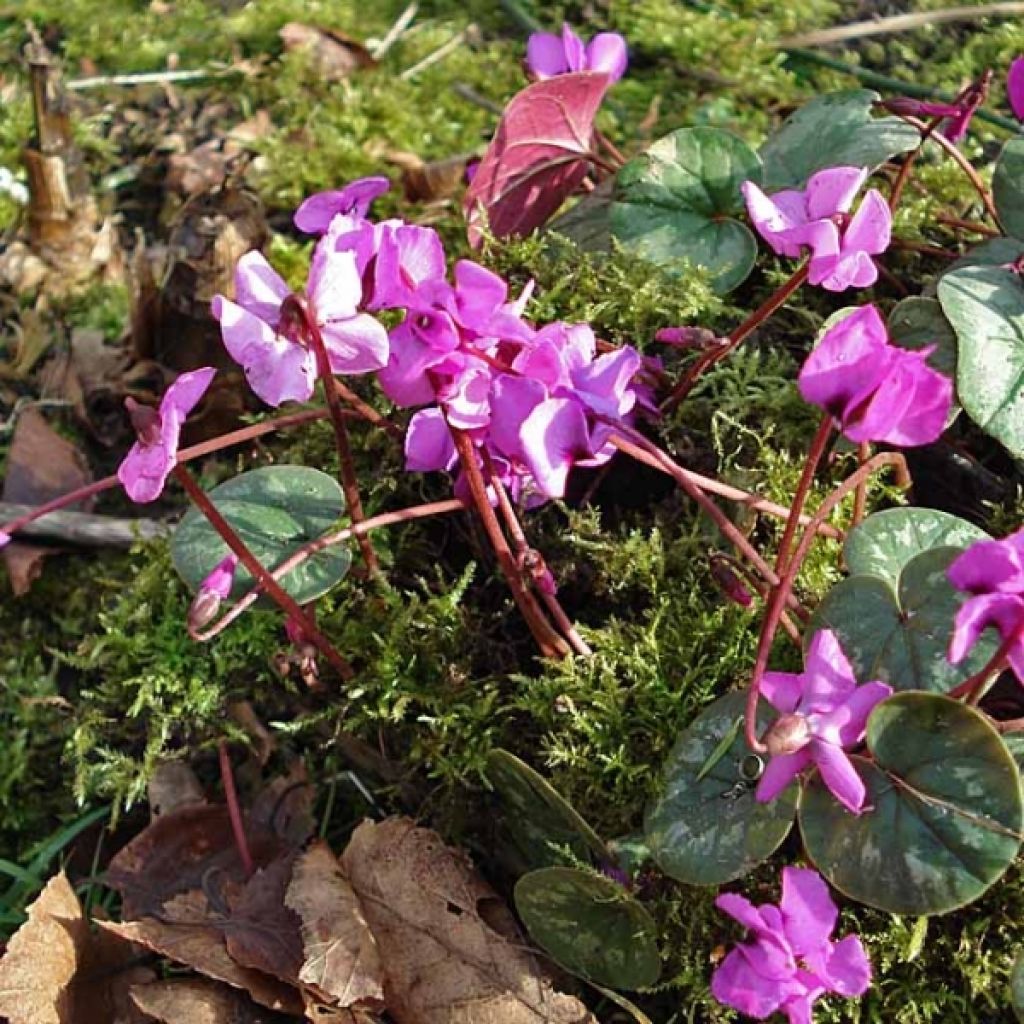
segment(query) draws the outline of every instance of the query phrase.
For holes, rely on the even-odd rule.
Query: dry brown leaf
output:
[[[92,479],[84,458],[77,448],[54,431],[39,411],[29,407],[18,419],[8,458],[2,493],[4,501],[32,505],[41,504],[87,483]],[[43,559],[54,549],[15,541],[6,546],[2,552],[15,596],[23,596],[40,573]],[[86,511],[90,503],[80,502],[70,508]]]
[[[272,1009],[295,1014],[302,1014],[303,1004],[294,988],[258,971],[245,968],[236,963],[228,953],[220,928],[214,924],[204,897],[200,892],[176,896],[164,909],[163,919],[148,917],[135,921],[121,923],[99,922],[100,928],[130,941],[139,943],[162,956],[189,967],[208,977],[246,991],[257,1002]]]
[[[149,1017],[165,1024],[260,1024],[268,1019],[266,1013],[238,990],[208,979],[191,978],[156,982],[151,984],[134,986],[130,993],[137,1007]]]
[[[377,62],[361,43],[340,32],[294,22],[289,22],[280,29],[279,35],[287,51],[302,50],[307,51],[310,64],[320,77],[327,81],[338,81],[347,78],[360,69],[375,67]]]
[[[190,766],[182,760],[164,760],[158,764],[148,783],[148,797],[152,820],[164,815],[189,807],[207,804],[203,792],[198,780]]]
[[[153,972],[137,965],[138,948],[114,936],[91,933],[70,883],[62,873],[54,877],[29,909],[29,918],[12,939],[0,964],[0,1013],[11,1024],[94,1024],[97,1020],[109,1024],[138,1024],[142,1019],[128,999],[129,986],[153,979]]]
[[[379,952],[355,894],[334,854],[324,842],[316,842],[297,859],[284,902],[301,918],[304,958],[298,979],[316,987],[327,998],[343,1008],[383,1002],[382,976]]]
[[[446,846],[437,834],[401,817],[378,823],[364,822],[356,831],[341,860],[378,945],[385,974],[384,986],[388,1012],[400,1024],[596,1024],[595,1019],[577,998],[556,992],[524,942],[506,938],[512,917],[490,887],[477,875],[465,855]],[[497,913],[501,916],[500,930],[491,925]],[[482,904],[487,905],[487,920],[479,912]]]
[[[61,873],[50,880],[28,911],[28,920],[14,935],[0,964],[0,1015],[6,1016],[10,1024],[66,1024],[70,1020],[71,1004],[70,984],[77,970],[78,946],[85,928],[78,899],[66,877]]]

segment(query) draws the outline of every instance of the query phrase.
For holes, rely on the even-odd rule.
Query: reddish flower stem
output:
[[[306,324],[308,337],[315,355],[318,371],[334,431],[339,460],[339,477],[346,500],[348,513],[354,524],[366,519],[363,509],[339,392],[334,385],[335,378],[330,366],[330,361],[319,326],[310,316]],[[367,569],[371,574],[379,573],[379,562],[368,536],[360,535],[357,540]]]
[[[778,310],[806,281],[808,273],[808,264],[804,262],[789,279],[730,334],[726,343],[713,347],[699,357],[660,406],[661,413],[671,412],[690,392],[701,375],[708,369],[723,359],[737,347],[759,326]]]
[[[304,411],[250,425],[222,436],[179,451],[177,458],[179,464],[237,444],[241,444],[271,432],[325,418],[327,414],[326,410],[317,409]],[[117,475],[111,475],[60,496],[5,524],[0,525],[1,529],[12,535],[37,519],[96,494],[120,485]]]
[[[832,417],[825,413],[809,448],[808,455],[795,492],[790,514],[786,522],[776,558],[775,571],[780,581],[770,595],[761,628],[754,667],[748,693],[745,723],[745,734],[748,745],[756,753],[764,753],[767,749],[757,735],[757,704],[760,693],[760,685],[785,603],[792,590],[794,574],[790,569],[790,549],[799,525],[799,519],[809,495],[814,475],[825,452],[833,430]]]
[[[864,518],[866,512],[867,498],[867,476],[856,486],[855,499],[852,517],[852,526],[858,525]],[[871,457],[871,443],[863,442],[858,445],[858,459],[859,465],[864,465]]]
[[[526,588],[506,539],[488,497],[485,483],[476,460],[476,453],[470,437],[463,431],[448,424],[473,501],[513,597],[544,657],[564,658],[570,650],[566,642],[552,626],[531,592]]]
[[[336,393],[347,403],[366,421],[385,430],[395,438],[402,439],[404,435],[403,429],[383,415],[363,400],[340,380],[332,375],[333,386]]]
[[[278,581],[314,555],[327,548],[343,542],[361,533],[391,525],[469,508],[459,499],[448,499],[381,514],[311,541],[299,548],[271,572],[272,577]],[[207,642],[219,633],[256,602],[263,592],[262,587],[258,585],[252,588],[219,619],[203,631],[190,631],[190,636],[198,642]]]
[[[218,742],[218,751],[220,770],[229,817],[236,845],[246,879],[254,874],[255,866],[249,848],[245,831],[243,817],[239,803],[226,741],[222,740]]]
[[[300,606],[280,585],[249,549],[184,466],[178,464],[173,473],[181,483],[189,497],[261,587],[302,629],[310,641],[346,681],[354,678],[354,672],[349,664],[323,635],[311,619]]]
[[[910,176],[915,164],[923,149],[925,143],[942,121],[942,117],[937,117],[930,120],[921,130],[921,137],[918,147],[912,151],[904,161],[900,168],[891,190],[888,204],[893,213],[901,200],[903,190]]]
[[[986,664],[976,673],[948,693],[949,697],[956,699],[963,697],[968,705],[977,705],[991,681],[1007,666],[1010,650],[1024,638],[1024,616],[1009,634]]]
[[[498,499],[498,505],[514,543],[517,565],[525,569],[526,558],[532,551],[505,488],[496,471],[489,453],[483,449],[483,459],[490,483]],[[539,594],[554,622],[577,654],[589,657],[593,652],[579,634],[558,600],[556,595],[548,592],[543,587],[535,586],[535,591]]]
[[[618,163],[619,167],[623,166],[628,160],[609,138],[605,134],[600,131],[595,129],[595,138],[599,145],[603,147],[610,156]]]
[[[981,223],[959,218],[939,213],[935,219],[941,223],[966,230],[988,237],[1000,237],[999,231]]]
[[[880,469],[891,466],[896,470],[897,482],[901,487],[909,485],[905,458],[900,452],[884,452],[876,455],[835,488],[821,503],[800,538],[785,570],[778,588],[771,596],[765,615],[762,636],[765,637],[765,626],[769,626],[771,633],[765,645],[765,664],[760,667],[762,676],[778,624],[778,610],[782,605],[780,594],[790,594],[797,575],[816,536],[820,524],[829,516],[842,500],[864,480]],[[751,702],[756,712],[756,698]],[[748,694],[748,713],[751,699]],[[762,651],[759,644],[758,654]]]

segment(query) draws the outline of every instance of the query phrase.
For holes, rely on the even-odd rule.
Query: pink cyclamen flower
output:
[[[965,136],[973,117],[987,96],[992,77],[992,71],[986,71],[980,79],[970,84],[950,103],[926,101],[903,96],[891,98],[880,104],[885,109],[904,116],[925,117],[938,117],[944,119],[939,132],[953,143],[959,143]]]
[[[168,389],[161,400],[158,410],[140,405],[131,398],[126,399],[126,405],[138,438],[119,467],[117,475],[131,500],[137,503],[152,502],[161,494],[167,478],[176,464],[182,423],[201,399],[216,373],[216,368],[206,367],[198,370],[181,374]]]
[[[878,680],[859,685],[833,631],[821,629],[812,639],[802,673],[766,672],[762,678],[760,692],[781,714],[763,739],[772,756],[758,785],[755,798],[763,803],[773,800],[809,765],[816,765],[826,786],[847,809],[856,814],[862,810],[866,793],[864,784],[845,752],[863,741],[868,716],[875,706],[893,692],[890,686]]]
[[[199,630],[211,622],[216,615],[222,602],[229,597],[233,585],[239,558],[232,552],[225,556],[202,581],[190,606],[188,614],[188,623],[191,630]]]
[[[869,189],[854,215],[848,216],[854,199],[867,177],[867,168],[836,167],[822,170],[811,176],[803,190],[785,190],[768,196],[752,181],[744,182],[741,188],[750,218],[757,230],[777,254],[796,259],[806,246],[811,252],[808,268],[808,282],[838,293],[850,287],[868,287],[877,279],[877,269],[871,257],[885,251],[891,239],[891,211],[878,190]]]
[[[813,1002],[827,991],[852,998],[866,993],[871,981],[871,965],[859,937],[850,935],[835,943],[831,939],[839,914],[822,877],[814,870],[786,867],[782,873],[782,897],[778,906],[765,904],[756,907],[740,894],[722,893],[714,904],[749,930],[749,939],[737,945],[716,969],[711,982],[712,995],[720,1002],[757,1019],[766,1019],[778,1010],[786,1014],[790,1024],[812,1024]]]
[[[241,364],[251,388],[264,402],[275,407],[288,400],[307,401],[312,395],[317,374],[316,356],[310,345],[310,332],[320,333],[333,373],[359,374],[376,370],[387,364],[389,348],[387,331],[374,317],[358,311],[363,299],[363,284],[354,252],[337,248],[340,233],[347,230],[346,217],[336,217],[314,251],[305,296],[295,295],[258,250],[243,255],[236,269],[236,302],[219,295],[213,299],[212,312],[220,324],[224,343],[231,357]]]
[[[1024,54],[1012,61],[1007,78],[1007,90],[1009,102],[1014,115],[1020,120],[1024,122]]]
[[[926,364],[933,347],[912,351],[890,345],[886,327],[876,307],[866,304],[831,327],[808,357],[799,373],[798,386],[803,398],[826,409],[835,418],[844,435],[853,442],[886,442],[908,448],[936,441],[944,428],[954,394],[951,380]]]
[[[296,226],[302,231],[312,234],[326,234],[334,217],[340,215],[361,219],[366,217],[372,201],[390,189],[390,180],[382,176],[371,176],[354,181],[342,189],[322,192],[307,198],[297,209],[293,219]]]
[[[1005,641],[1012,641],[1007,655],[1010,666],[1020,681],[1024,684],[1024,528],[1001,540],[984,540],[974,544],[954,560],[947,571],[947,576],[954,586],[972,595],[957,612],[949,653],[949,661],[956,664],[962,661],[987,628],[994,627]]]
[[[534,33],[528,38],[526,66],[536,79],[544,79],[571,72],[590,71],[602,73],[608,76],[609,84],[617,81],[624,75],[628,61],[625,38],[616,33],[599,33],[588,45],[584,43],[568,24],[563,24],[561,36],[549,33]]]

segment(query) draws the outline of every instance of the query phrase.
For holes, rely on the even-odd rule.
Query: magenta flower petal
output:
[[[869,189],[843,233],[842,250],[856,250],[871,254],[880,254],[888,248],[891,238],[892,215],[889,205],[877,189]]]
[[[770,802],[778,797],[799,775],[812,762],[810,748],[806,747],[793,753],[779,755],[772,758],[766,766],[755,793],[755,797],[758,802]]]
[[[808,282],[812,284],[818,285],[831,292],[842,292],[852,287],[859,288],[869,287],[877,280],[878,272],[877,267],[869,255],[860,251],[851,251],[812,257],[809,266]]]
[[[302,345],[278,335],[270,325],[233,302],[217,295],[211,306],[214,317],[219,321],[225,346],[232,358],[241,365],[249,385],[258,397],[269,405],[276,407],[287,401],[306,401],[312,396],[316,375],[315,362],[312,353]]]
[[[12,541],[12,535],[5,531],[0,530],[0,550]]]
[[[199,590],[207,592],[222,600],[229,598],[238,563],[238,557],[231,552],[220,562],[214,568],[200,583]]]
[[[625,39],[617,33],[598,33],[586,47],[585,63],[588,70],[607,74],[610,84],[618,81],[625,73],[628,62],[627,48]]]
[[[768,197],[753,181],[745,181],[740,185],[750,219],[758,232],[778,255],[795,258],[800,255],[801,243],[791,237],[792,233],[806,224],[806,208],[803,193],[793,190],[787,190]]]
[[[1008,73],[1007,84],[1007,91],[1011,109],[1018,120],[1024,121],[1024,56],[1020,56],[1012,62]]]
[[[847,997],[857,997],[863,995],[871,985],[871,965],[860,938],[854,935],[849,935],[833,945],[829,955],[822,969],[815,969],[830,990]]]
[[[117,475],[130,499],[138,503],[152,502],[161,494],[167,478],[176,464],[181,428],[187,416],[201,399],[216,374],[216,368],[205,368],[181,374],[168,389],[160,403],[158,419],[158,436],[149,442],[136,441],[119,467]]]
[[[563,23],[561,38],[562,46],[568,71],[577,72],[588,70],[586,59],[586,51],[582,40],[567,23]]]
[[[797,957],[808,957],[828,949],[830,937],[838,920],[838,911],[832,899],[827,885],[816,871],[786,866],[782,873],[782,895],[779,905],[784,921],[785,936]]]
[[[717,1001],[757,1019],[766,1019],[780,1007],[786,999],[792,995],[792,982],[782,983],[765,977],[752,968],[748,958],[744,954],[744,947],[740,946],[730,952],[714,972],[711,981],[711,993]]]
[[[605,353],[572,374],[573,385],[578,398],[596,413],[612,417],[622,417],[629,413],[636,401],[636,393],[629,388],[635,376],[642,366],[641,356],[631,346],[623,346],[615,351]]]
[[[294,224],[302,231],[313,234],[326,232],[333,218],[338,215],[354,215],[361,218],[365,217],[373,200],[389,190],[390,182],[386,177],[374,176],[357,180],[342,189],[322,192],[308,198],[298,208],[294,216]]]
[[[451,426],[463,430],[476,430],[487,426],[491,418],[490,399],[493,372],[487,367],[470,367],[456,378],[454,390],[442,396]]]
[[[403,323],[391,332],[389,362],[378,372],[377,379],[386,395],[400,407],[425,404],[435,399],[435,390],[428,376],[428,370],[445,358],[446,353],[433,348],[416,335],[408,323]]]
[[[719,894],[714,901],[717,908],[730,916],[744,927],[758,935],[766,933],[767,927],[758,909],[745,897],[737,893],[725,892]]]
[[[837,637],[832,630],[822,629],[815,633],[809,646],[803,675],[804,683],[804,694],[800,709],[804,714],[828,711],[847,699],[857,686],[857,681],[849,661],[842,650]]]
[[[568,474],[577,457],[590,455],[590,440],[586,417],[580,405],[571,398],[552,398],[539,403],[524,421],[520,431],[520,437],[524,458],[542,493],[555,498],[564,496]]]
[[[414,304],[420,285],[429,280],[443,280],[446,272],[445,255],[440,238],[433,229],[405,224],[398,226],[387,226],[382,230],[375,268],[373,309],[404,307]]]
[[[348,319],[329,322],[322,325],[321,332],[328,354],[332,372],[339,374],[359,374],[381,369],[388,364],[390,346],[387,330],[370,314],[358,314]]]
[[[323,324],[332,320],[343,320],[354,316],[362,298],[362,281],[356,265],[356,255],[349,251],[336,251],[334,247],[335,239],[329,231],[316,246],[310,266],[308,281],[308,292],[318,324]]]
[[[837,708],[822,716],[814,731],[819,738],[847,749],[857,746],[864,740],[867,720],[876,705],[893,694],[892,687],[880,681],[872,681],[857,687]]]
[[[842,805],[855,814],[859,814],[863,808],[866,792],[865,785],[845,752],[840,747],[816,739],[811,741],[809,748],[825,784]]]
[[[458,460],[457,454],[451,433],[441,411],[437,407],[418,411],[411,418],[407,429],[404,448],[406,457],[405,468],[409,471],[423,472],[453,469]]]
[[[1007,542],[1012,538],[1001,540],[987,540],[976,542],[953,561],[947,571],[947,576],[956,588],[977,594],[993,591],[1016,593],[1024,593],[1024,561],[1016,548]],[[1024,537],[1024,531],[1019,531],[1014,537]]]
[[[857,194],[868,177],[868,169],[849,166],[838,166],[818,171],[809,178],[805,189],[807,220],[827,219],[838,213],[845,213],[849,211]]]
[[[540,80],[568,72],[569,69],[561,37],[550,33],[532,33],[528,39],[526,62],[528,69]]]
[[[252,250],[241,257],[236,267],[235,280],[236,302],[248,312],[276,327],[279,318],[281,305],[292,292],[287,285],[258,250]]]
[[[984,631],[991,627],[996,628],[1004,639],[1024,620],[1024,596],[1004,593],[992,593],[972,597],[961,606],[954,621],[954,631],[948,656],[950,663],[959,664],[975,645]]]
[[[549,396],[543,383],[530,377],[501,374],[496,377],[493,384],[491,399],[491,420],[488,434],[490,441],[502,453],[510,459],[521,461],[525,459],[521,437],[521,430],[524,422],[536,406]]]
[[[455,320],[463,327],[482,335],[485,331],[487,323],[507,298],[507,285],[499,275],[469,260],[460,260],[455,265],[453,273],[455,287],[451,312]]]
[[[796,710],[803,692],[803,676],[799,674],[780,672],[765,672],[761,679],[760,694],[777,710],[783,713],[791,713]]]

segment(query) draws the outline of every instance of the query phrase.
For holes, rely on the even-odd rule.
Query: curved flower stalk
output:
[[[782,871],[782,895],[779,905],[765,904],[756,907],[740,894],[723,893],[714,901],[717,907],[744,926],[750,933],[748,940],[737,945],[716,969],[710,984],[715,999],[761,1021],[778,1011],[784,1012],[791,1024],[811,1024],[814,1001],[827,992],[855,998],[867,991],[871,981],[871,965],[859,936],[849,935],[837,942],[831,940],[839,916],[825,881],[813,870],[787,867]]]
[[[818,769],[823,781],[844,807],[854,814],[862,812],[866,793],[864,785],[846,752],[863,742],[868,716],[877,704],[892,694],[892,687],[877,680],[859,685],[834,633],[828,629],[815,634],[808,651],[803,673],[766,672],[761,681],[760,694],[781,713],[765,735],[764,741],[771,759],[758,785],[755,798],[763,803],[773,800],[803,771],[813,763]]]
[[[825,409],[833,416],[843,434],[853,442],[885,442],[907,448],[936,441],[944,429],[953,397],[952,382],[925,362],[933,347],[911,351],[891,345],[884,322],[875,306],[866,304],[831,327],[805,361],[797,382],[804,399]]]
[[[979,541],[962,553],[949,567],[946,574],[955,587],[972,595],[957,612],[949,653],[949,661],[956,664],[964,659],[986,629],[995,628],[1003,638],[1005,650],[1001,653],[1019,680],[1024,684],[1024,528],[1003,539]]]
[[[527,45],[526,67],[534,78],[540,80],[571,72],[590,71],[602,73],[607,76],[610,84],[619,80],[625,73],[628,62],[626,40],[618,33],[599,33],[586,45],[568,24],[563,24],[562,34],[535,33],[530,36]]]
[[[760,234],[777,254],[797,259],[805,249],[809,249],[808,282],[838,293],[852,287],[868,287],[877,280],[878,270],[870,256],[885,252],[891,240],[891,210],[877,189],[869,189],[855,213],[849,214],[855,197],[867,179],[868,169],[852,167],[826,168],[811,176],[804,190],[785,190],[768,196],[752,181],[744,182],[741,188],[750,218]]]
[[[167,479],[177,463],[177,456],[182,426],[187,416],[202,398],[216,373],[214,367],[205,368],[181,374],[166,391],[157,410],[141,405],[131,398],[126,399],[126,405],[138,438],[118,469],[118,477],[132,501],[139,503],[155,501],[162,492]]]

